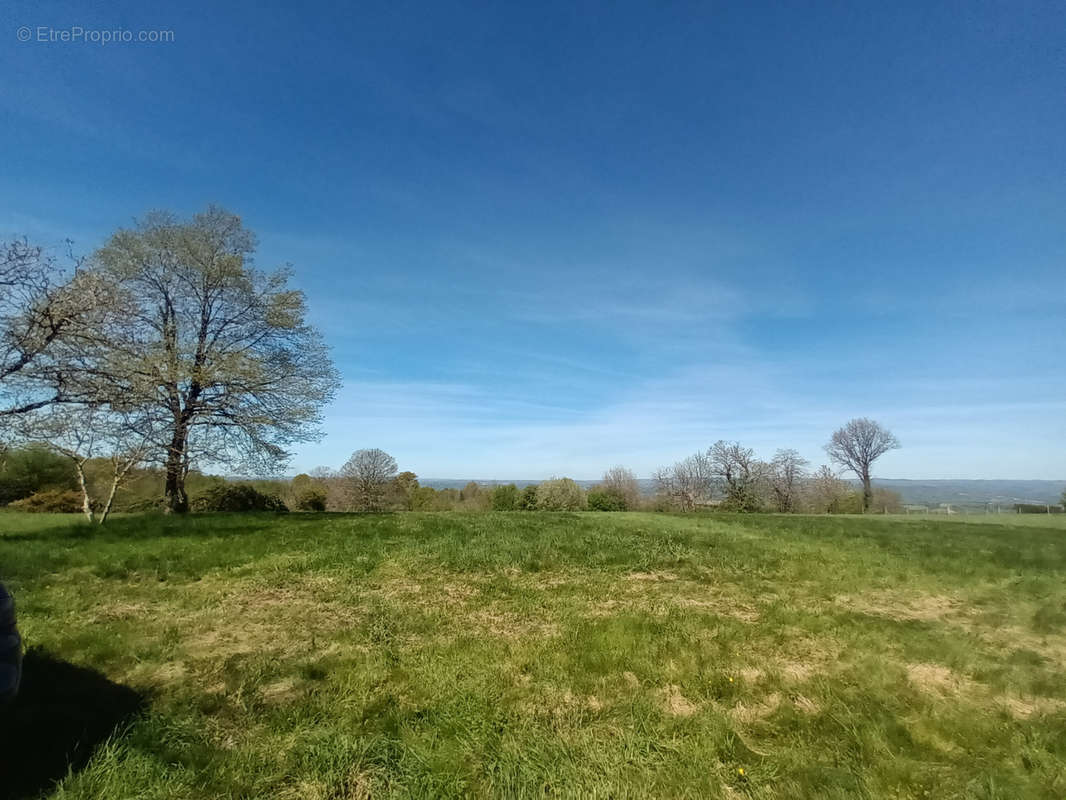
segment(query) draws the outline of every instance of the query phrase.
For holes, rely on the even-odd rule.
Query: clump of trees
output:
[[[157,465],[162,469],[164,509],[177,514],[189,510],[188,478],[201,465],[247,473],[277,473],[289,456],[288,446],[319,437],[320,410],[334,395],[339,380],[318,332],[307,323],[303,294],[289,286],[290,269],[263,271],[254,266],[255,236],[236,215],[214,206],[186,221],[167,213],[151,213],[130,229],[119,230],[93,256],[64,263],[22,239],[10,242],[0,250],[0,434],[6,442],[41,442],[71,461],[86,515],[92,519],[93,509],[87,466],[101,460],[111,463],[111,484],[101,508],[103,522],[120,487],[144,465]]]
[[[491,506],[493,511],[512,511],[519,510],[520,493],[516,485],[514,483],[493,487],[491,494]]]
[[[872,486],[872,466],[879,457],[900,446],[895,436],[876,421],[860,418],[851,420],[833,434],[825,449],[832,464],[854,473],[861,482],[862,490],[856,493],[831,465],[821,465],[811,473],[808,462],[794,449],[779,449],[769,461],[759,460],[752,449],[735,442],[720,440],[707,449],[655,472],[656,508],[687,511],[703,508],[745,512],[758,511],[824,513],[902,512],[902,501],[898,493]]]
[[[552,478],[541,483],[536,490],[536,509],[540,511],[579,511],[587,508],[587,501],[584,490],[571,478]]]
[[[710,459],[706,453],[698,452],[669,467],[660,468],[654,475],[656,491],[666,507],[671,507],[681,511],[692,511],[699,507],[707,506],[712,502],[714,493],[714,476]]]

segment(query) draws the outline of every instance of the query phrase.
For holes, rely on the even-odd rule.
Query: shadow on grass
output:
[[[70,664],[39,649],[32,649],[25,656],[21,691],[13,704],[0,711],[0,800],[35,797],[72,771],[76,772],[86,765],[96,748],[131,720],[144,706],[144,698],[134,690],[112,682],[98,672]]]

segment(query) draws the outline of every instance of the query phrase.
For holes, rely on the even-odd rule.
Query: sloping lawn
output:
[[[1061,518],[1018,521],[703,515],[498,513],[450,514],[124,517],[102,530],[59,517],[0,514],[0,577],[17,596],[30,671],[45,668],[89,676],[135,704],[74,751],[74,771],[52,788],[53,775],[28,756],[8,765],[8,786],[37,787],[58,798],[662,797],[759,798],[1062,798],[1066,793],[1066,534]],[[39,678],[12,713],[30,728],[16,744],[22,753],[55,749],[66,731],[44,730],[42,707],[58,718],[50,682]],[[83,697],[68,680],[62,704],[112,707],[88,679]]]

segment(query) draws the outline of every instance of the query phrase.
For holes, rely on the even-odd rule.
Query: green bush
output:
[[[223,484],[211,488],[191,502],[194,510],[205,512],[239,512],[264,511],[287,512],[288,510],[283,501],[276,495],[264,493],[247,484]]]
[[[301,511],[321,512],[326,510],[327,495],[324,490],[317,488],[310,488],[302,492],[297,499],[296,504],[296,508]]]
[[[584,491],[574,480],[567,478],[553,479],[541,483],[536,490],[536,510],[557,511],[577,511],[586,508],[586,499]]]
[[[517,508],[520,510],[531,511],[537,509],[536,500],[538,486],[534,483],[523,488],[519,496]]]
[[[31,445],[8,451],[0,462],[0,506],[29,497],[34,494],[55,490],[74,490],[76,486],[75,474],[72,463],[69,459],[56,453],[44,445]]]
[[[751,513],[760,511],[762,507],[761,499],[752,487],[739,486],[731,490],[727,490],[727,494],[717,509],[723,511]]]
[[[83,511],[82,505],[83,501],[82,495],[78,491],[57,489],[37,492],[25,498],[9,503],[8,508],[30,513],[79,513]]]
[[[434,510],[437,500],[437,492],[434,488],[427,486],[420,486],[412,490],[409,501],[411,510],[416,511],[429,511]]]
[[[491,502],[492,510],[497,511],[512,511],[518,509],[519,497],[519,491],[515,484],[508,484],[494,487],[491,494]]]
[[[629,510],[626,499],[620,492],[611,489],[599,488],[594,488],[589,491],[587,495],[588,510],[616,512]]]

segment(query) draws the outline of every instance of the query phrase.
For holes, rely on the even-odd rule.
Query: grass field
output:
[[[20,714],[31,730],[15,744],[30,752],[48,732],[49,693],[62,682],[66,704],[79,703],[75,676],[86,679],[85,702],[117,711],[115,732],[92,752],[82,743],[73,772],[45,794],[59,798],[663,797],[756,798],[1063,798],[1066,789],[1066,519],[1007,516],[996,520],[695,515],[485,514],[310,515],[118,518],[103,531],[53,517],[0,515],[0,577],[18,597],[23,636],[32,648]],[[32,757],[11,765],[8,786],[43,787]],[[33,679],[36,669],[70,680]]]

